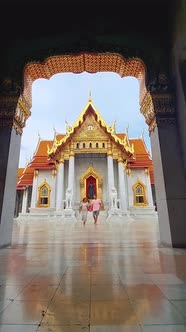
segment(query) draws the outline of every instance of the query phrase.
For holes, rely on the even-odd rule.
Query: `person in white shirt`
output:
[[[81,218],[82,216],[83,225],[85,225],[87,221],[88,209],[88,205],[89,205],[86,197],[85,197],[80,204],[79,211],[80,212],[82,213]]]

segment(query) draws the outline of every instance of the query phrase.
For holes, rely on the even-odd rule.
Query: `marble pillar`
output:
[[[64,208],[64,201],[63,203],[64,197],[64,160],[62,161],[60,161],[60,163],[58,167],[57,177],[56,194],[56,210],[59,211],[63,210]]]
[[[186,183],[184,174],[184,170],[177,127],[176,124],[176,120],[170,121],[167,120],[161,124],[161,123],[155,127],[150,136],[151,142],[155,181],[156,197],[158,215],[160,232],[160,238],[161,244],[176,247],[186,247]]]
[[[125,212],[127,211],[127,194],[126,189],[127,191],[125,180],[123,164],[122,160],[118,159],[118,171],[119,191],[120,205],[121,209]]]
[[[23,193],[22,209],[22,213],[26,213],[27,211],[27,207],[28,193],[28,189],[26,188]]]

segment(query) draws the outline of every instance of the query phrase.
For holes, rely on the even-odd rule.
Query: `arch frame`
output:
[[[146,191],[146,186],[141,180],[137,179],[137,180],[132,187],[133,193],[133,197],[134,207],[137,207],[148,206],[148,203]],[[137,203],[136,200],[137,196],[136,193],[136,189],[138,186],[139,184],[142,188],[142,193],[144,194],[140,196],[143,196],[144,202],[142,203]]]
[[[96,188],[97,196],[101,199],[102,199],[103,181],[102,177],[96,170],[93,166],[89,166],[87,170],[83,173],[80,179],[80,193],[81,201],[85,196],[86,198],[86,182],[89,177],[91,177],[95,178],[96,184]]]
[[[46,181],[45,179],[39,186],[38,189],[38,197],[36,206],[39,208],[49,208],[50,206],[50,200],[51,188],[50,186]],[[48,191],[48,195],[46,196],[42,196],[41,191],[43,187],[46,187]],[[47,204],[44,204],[40,203],[41,198],[47,198]]]

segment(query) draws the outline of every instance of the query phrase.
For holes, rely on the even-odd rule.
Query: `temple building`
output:
[[[134,215],[154,215],[154,179],[152,159],[146,147],[143,137],[131,139],[128,137],[128,133],[116,133],[115,122],[112,126],[107,125],[105,121],[95,106],[90,95],[88,102],[76,121],[72,126],[66,125],[66,134],[59,134],[55,132],[53,140],[43,140],[39,139],[36,150],[31,160],[26,167],[18,169],[17,190],[17,195],[15,209],[15,217],[36,216],[45,216],[77,219],[80,201],[86,196],[90,201],[95,195],[102,200],[102,209],[106,218],[110,218]]]

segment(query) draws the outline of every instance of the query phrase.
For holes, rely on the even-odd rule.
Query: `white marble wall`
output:
[[[133,207],[134,205],[134,200],[133,185],[137,183],[136,182],[140,180],[140,182],[146,186],[146,195],[148,206],[153,207],[152,193],[151,189],[150,180],[150,176],[146,174],[145,173],[145,169],[141,169],[135,170],[137,169],[131,169],[131,174],[127,176],[128,194],[128,199],[129,207]]]
[[[30,205],[31,209],[33,208],[36,208],[37,201],[38,189],[38,176],[35,176],[34,174],[33,179],[33,183],[32,192],[31,203],[31,207]]]
[[[39,170],[38,173],[39,174],[35,177],[34,178],[32,194],[32,198],[31,207],[34,208],[35,208],[38,201],[38,189],[40,185],[44,183],[45,180],[49,186],[50,186],[51,191],[50,194],[50,208],[55,208],[56,200],[56,176],[52,175],[52,170]]]
[[[22,208],[22,213],[26,213],[27,211],[26,212],[27,208],[27,204],[28,194],[28,189],[25,189],[23,192]]]
[[[91,166],[102,176],[103,183],[102,192],[102,199],[105,206],[108,206],[108,180],[107,161],[107,157],[104,155],[98,155],[94,158],[88,155],[75,156],[75,172],[74,201],[74,205],[77,206],[80,200],[80,179],[87,169]],[[133,192],[132,188],[138,179],[146,186],[146,191],[148,206],[153,207],[152,193],[151,189],[150,180],[150,175],[146,174],[144,169],[139,170],[131,170],[131,175],[127,176],[125,172],[124,173],[126,180],[127,188],[124,188],[127,197],[128,207],[134,207],[134,201]],[[34,178],[33,188],[32,195],[32,202],[31,207],[35,208],[38,198],[38,188],[45,180],[51,188],[50,203],[51,208],[56,208],[56,186],[57,176],[53,176],[51,170],[40,170],[37,177]],[[119,196],[118,169],[118,164],[115,160],[113,164],[114,172],[114,184]],[[64,192],[66,191],[68,184],[68,161],[65,161],[64,166]]]

